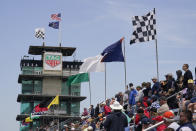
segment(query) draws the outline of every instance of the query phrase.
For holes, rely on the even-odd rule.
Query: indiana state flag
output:
[[[59,21],[55,21],[57,22],[49,22],[49,27],[51,27],[55,29],[59,29]]]
[[[121,38],[120,40],[109,46],[105,49],[104,50],[101,54],[103,57],[101,61],[102,62],[116,62],[114,61],[119,62],[124,62],[124,58],[122,50],[122,42],[124,39],[125,38]]]

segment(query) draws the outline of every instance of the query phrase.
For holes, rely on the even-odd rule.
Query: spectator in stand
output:
[[[174,87],[175,82],[175,78],[174,80],[172,73],[168,73],[166,76],[167,81],[166,85],[167,91],[172,90],[174,91],[175,89],[175,85]]]
[[[95,109],[95,117],[99,117],[98,116],[100,112],[99,111],[99,105],[98,103]]]
[[[142,130],[146,129],[151,126],[152,126],[151,123],[150,119],[149,119],[145,117],[146,118],[144,118],[141,120]],[[156,131],[152,129],[152,130],[149,131]],[[141,130],[140,129],[140,131],[141,131]]]
[[[176,72],[177,78],[175,82],[176,91],[175,89],[176,93],[177,92],[181,90],[182,90],[183,80],[182,71],[181,70],[177,70]]]
[[[64,125],[64,129],[61,131],[69,131],[68,126],[69,125]]]
[[[143,91],[141,86],[137,86],[136,88],[137,90],[137,95],[135,99],[137,101],[135,102],[142,101],[142,99],[144,95],[143,96]]]
[[[119,93],[120,99],[119,103],[122,105],[123,105],[123,93],[121,92]]]
[[[112,98],[110,104],[111,105],[116,101],[115,98]]]
[[[154,84],[152,88],[152,95],[154,95],[159,96],[160,84],[155,76],[154,78],[153,76],[152,81]]]
[[[136,104],[135,100],[136,94],[137,96],[137,91],[135,90],[133,86],[131,87],[131,91],[129,95],[129,102],[130,106],[132,106]]]
[[[120,103],[116,101],[110,106],[113,111],[111,114],[106,117],[106,119],[103,124],[106,130],[107,131],[123,131],[126,129],[124,128],[128,126],[128,124],[127,117],[120,111],[124,108],[120,105]]]
[[[129,83],[129,95],[131,91],[131,88],[133,88],[133,83]]]
[[[123,96],[122,92],[119,92],[115,97],[118,102],[122,105],[123,103]]]
[[[163,96],[161,97],[160,97],[159,101],[160,107],[157,111],[158,114],[161,115],[168,111],[169,111],[169,107],[167,103],[167,98]]]
[[[151,114],[149,114],[151,119],[155,118],[157,115],[157,108],[153,107],[151,107],[149,111],[151,111],[149,113]]]
[[[191,111],[182,111],[180,114],[180,127],[175,131],[196,131],[192,124],[192,115]]]
[[[196,129],[196,102],[192,102],[192,100],[188,106],[188,109],[192,112],[193,116],[192,117],[193,120],[192,120],[194,128]]]
[[[128,105],[129,93],[128,95],[129,91],[126,91],[123,96],[123,101],[124,105]]]
[[[175,121],[174,117],[175,117],[174,113],[172,111],[168,111],[164,113],[163,116],[164,124],[165,124],[167,128],[171,128],[175,130],[176,130],[180,127],[179,126]]]
[[[95,111],[93,105],[91,105],[89,111],[89,112],[92,118],[93,116],[94,118]]]
[[[152,105],[151,103],[151,108],[154,107],[154,108],[159,109],[160,107],[159,100],[158,102],[157,96],[152,96],[151,101]]]
[[[189,65],[188,64],[184,64],[182,68],[185,72],[184,75],[183,83],[183,87],[186,88],[188,87],[188,81],[189,79],[193,79],[192,73],[189,69]]]
[[[83,111],[82,116],[88,116],[89,113],[88,112],[87,108],[84,108],[84,113]]]
[[[135,124],[138,125],[140,121],[144,118],[148,118],[144,112],[145,111],[141,108],[139,108],[138,110],[137,108],[137,113],[135,117]]]
[[[121,100],[120,95],[120,91],[119,93],[115,95],[116,101],[118,101],[120,103]]]
[[[161,81],[161,85],[162,91],[167,92],[168,92],[168,90],[172,88],[172,84],[173,80],[172,82],[173,77],[171,73],[169,73],[165,75],[166,79],[165,81]]]
[[[193,97],[196,97],[196,85],[194,85]]]
[[[187,100],[190,100],[193,96],[195,92],[194,91],[194,81],[191,79],[188,80],[188,84],[187,88],[188,86],[187,91],[185,95],[185,99]]]
[[[169,97],[170,96],[174,94],[175,94],[175,81],[172,74],[170,73],[169,72],[166,76],[166,81],[167,81],[165,85],[165,88],[168,90],[164,90],[167,92],[165,92],[165,96]],[[170,109],[174,109],[178,108],[177,100],[175,96],[171,97],[167,100],[167,103],[170,108]]]
[[[148,97],[151,97],[152,95],[152,93],[151,82],[147,82],[147,88],[149,88]]]
[[[106,116],[111,113],[111,111],[110,107],[107,106],[105,102],[104,102],[101,104],[104,109],[104,112],[105,116]]]
[[[145,82],[144,81],[141,85],[141,86],[143,90],[147,88],[146,87],[147,83]]]
[[[147,100],[149,96],[149,93],[151,89],[151,84],[152,83],[149,82],[145,83],[145,86],[143,82],[143,89],[144,99],[146,99]]]

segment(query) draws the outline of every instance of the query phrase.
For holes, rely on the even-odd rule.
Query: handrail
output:
[[[164,121],[162,121],[152,126],[147,128],[148,129],[144,129],[144,131],[147,131],[152,129],[164,123]]]

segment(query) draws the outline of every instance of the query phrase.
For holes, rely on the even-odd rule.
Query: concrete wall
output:
[[[61,93],[62,81],[60,77],[59,78],[57,77],[58,78],[52,77],[46,77],[43,79],[43,83],[42,94],[46,95],[44,94],[49,95],[55,95],[59,94],[60,96]]]

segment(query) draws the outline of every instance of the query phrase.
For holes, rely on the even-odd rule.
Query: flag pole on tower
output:
[[[51,17],[52,20],[57,20],[55,22],[51,22],[49,23],[49,27],[51,27],[55,29],[59,29],[58,34],[58,41],[60,48],[61,46],[62,39],[61,34],[62,36],[61,31],[61,26],[60,28],[61,24],[60,26],[61,17],[61,13],[57,13],[59,14],[52,14]]]

